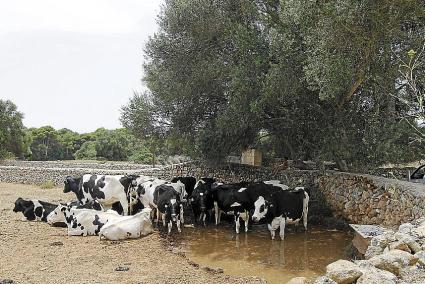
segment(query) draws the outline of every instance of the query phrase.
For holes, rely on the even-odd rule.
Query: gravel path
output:
[[[100,241],[98,237],[68,237],[64,228],[53,228],[42,222],[34,222],[22,221],[22,213],[17,214],[12,211],[14,202],[18,197],[33,198],[54,202],[68,201],[74,196],[62,193],[61,188],[45,189],[27,185],[0,183],[0,282],[5,279],[11,279],[16,283],[185,283],[265,283],[257,278],[239,278],[223,274],[207,268],[203,268],[191,263],[182,255],[171,252],[169,247],[157,232],[140,239],[120,242]]]

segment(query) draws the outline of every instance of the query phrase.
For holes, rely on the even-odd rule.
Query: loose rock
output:
[[[353,263],[349,261],[345,260],[339,260],[330,264],[326,267],[326,276],[330,278],[339,284],[346,284],[355,282],[363,273],[361,271],[360,267]]]
[[[337,282],[333,281],[333,280],[326,276],[320,276],[322,277],[318,277],[315,281],[314,284],[337,284]]]
[[[393,273],[399,276],[401,269],[407,266],[412,265],[416,263],[418,259],[414,256],[407,252],[399,250],[392,250],[387,253],[377,256],[370,258],[369,262],[377,268],[385,270]]]

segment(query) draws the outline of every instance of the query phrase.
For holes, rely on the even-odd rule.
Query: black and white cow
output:
[[[212,215],[212,210],[214,207],[214,201],[211,189],[219,184],[215,184],[215,179],[211,178],[202,178],[198,180],[192,193],[191,198],[189,198],[194,215],[195,222],[203,222],[204,226],[205,226],[206,215],[208,214]]]
[[[59,204],[57,210],[63,213],[68,229],[68,236],[79,236],[98,235],[102,226],[111,220],[122,218],[129,218],[133,216],[122,216],[112,210],[106,212],[98,211],[91,209],[81,209],[73,208],[67,205]]]
[[[305,229],[307,230],[307,224],[308,210],[309,196],[306,190],[302,187],[298,187],[293,190],[277,191],[268,196],[264,197],[260,195],[254,204],[255,209],[252,218],[253,222],[257,222],[264,218],[268,224],[268,228],[271,234],[271,238],[275,239],[275,230],[280,229],[280,236],[283,241],[284,235],[285,225],[299,222],[302,218]]]
[[[129,207],[129,203],[131,203],[131,193],[134,192],[133,187],[136,187],[137,183],[136,179],[140,176],[128,175],[129,176],[120,175],[100,175],[86,174],[79,178],[67,177],[65,181],[64,192],[74,192],[82,205],[92,200],[96,200],[102,204],[106,208],[115,206],[118,211],[120,205],[124,215],[128,215]],[[115,203],[119,203],[119,205],[112,205]]]
[[[180,200],[181,202],[185,201],[187,197],[187,193],[185,189],[185,185],[180,181],[174,182],[176,183],[169,182],[165,180],[154,178],[156,179],[151,179],[147,180],[140,184],[138,184],[137,193],[138,198],[145,207],[156,208],[154,201],[154,193],[157,187],[161,185],[165,185],[170,186],[180,194]]]
[[[154,192],[154,203],[159,212],[158,211],[157,222],[158,222],[160,213],[162,215],[163,225],[168,224],[168,232],[170,235],[173,223],[176,223],[177,229],[180,234],[181,230],[181,224],[184,221],[183,216],[183,205],[181,202],[180,193],[176,191],[173,187],[165,184],[157,186]]]
[[[249,211],[252,206],[248,196],[245,191],[249,183],[245,182],[233,184],[225,184],[214,187],[210,190],[213,197],[214,203],[216,226],[220,223],[222,213],[233,214],[235,219],[235,227],[236,233],[239,233],[240,223],[240,219],[244,220],[245,226],[245,232],[249,231],[248,230],[249,216]]]
[[[65,217],[61,210],[62,206],[66,206],[70,208],[81,209],[92,209],[98,211],[104,211],[104,210],[100,203],[94,200],[82,205],[78,202],[80,201],[74,201],[66,203],[62,203],[60,204],[51,212],[48,215],[46,219],[47,223],[53,226],[58,226],[59,223],[61,225],[59,226],[67,227]]]
[[[58,205],[35,199],[31,200],[27,200],[19,197],[15,202],[15,205],[13,211],[16,212],[22,212],[27,221],[40,221],[47,222],[47,217]]]
[[[188,176],[184,177],[176,177],[171,180],[171,183],[176,183],[179,181],[185,185],[185,190],[187,194],[188,198],[189,197],[191,196],[196,184],[196,178]]]

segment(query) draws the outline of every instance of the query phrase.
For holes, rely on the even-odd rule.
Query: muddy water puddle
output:
[[[254,226],[250,232],[236,235],[231,225],[217,227],[211,226],[204,228],[185,228],[182,238],[182,244],[189,259],[201,265],[222,268],[226,274],[241,276],[258,276],[264,278],[270,283],[285,283],[293,277],[302,276],[312,279],[324,273],[326,265],[338,259],[347,258],[345,251],[352,239],[352,235],[347,232],[314,227],[305,232],[301,229],[297,232],[288,230],[285,234],[285,241],[278,240],[271,241],[269,233],[265,226],[260,225]]]

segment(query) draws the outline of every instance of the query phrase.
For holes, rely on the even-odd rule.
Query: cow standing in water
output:
[[[309,196],[306,190],[302,187],[298,187],[293,190],[277,191],[266,197],[260,195],[254,203],[255,209],[252,218],[253,222],[257,222],[264,218],[268,224],[268,228],[271,234],[271,238],[275,239],[275,231],[280,227],[280,237],[282,241],[284,237],[285,224],[295,224],[302,220],[305,228],[307,230],[308,205],[309,201]]]
[[[220,184],[215,183],[215,179],[209,178],[201,178],[196,184],[190,198],[189,198],[193,212],[195,222],[203,222],[205,227],[206,215],[209,213],[212,217],[212,210],[214,207],[214,203],[213,196],[211,190],[214,187]]]

